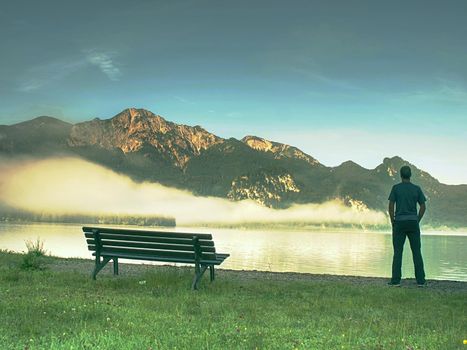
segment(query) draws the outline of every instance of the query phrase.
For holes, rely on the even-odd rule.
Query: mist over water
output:
[[[75,214],[94,215],[107,214],[167,216],[176,218],[178,228],[169,228],[170,231],[190,232],[194,225],[206,223],[277,223],[300,222],[312,223],[385,224],[387,219],[383,213],[372,211],[363,212],[334,201],[321,204],[297,205],[290,208],[277,210],[263,207],[252,201],[233,202],[225,199],[209,197],[198,197],[189,192],[171,188],[155,183],[136,183],[128,177],[118,174],[103,167],[77,158],[55,158],[42,160],[0,161],[0,203],[23,210],[54,214]],[[226,262],[224,268],[343,274],[370,276],[389,276],[392,255],[391,234],[383,233],[346,231],[278,230],[242,230],[203,228],[197,227],[199,231],[215,234],[217,251],[230,253],[231,257]],[[25,250],[24,240],[40,238],[45,241],[46,249],[56,256],[89,258],[90,255],[79,224],[30,224],[0,223],[0,249]],[[466,236],[462,235],[424,235],[422,247],[428,276],[437,279],[466,280],[465,255]],[[413,267],[410,254],[406,245],[403,268],[405,278],[413,276]]]
[[[136,183],[127,176],[121,175],[103,167],[78,158],[52,158],[42,160],[0,161],[0,203],[19,209],[35,212],[58,214],[79,214],[94,215],[98,214],[145,215],[154,215],[176,218],[177,224],[186,225],[209,223],[233,224],[240,223],[261,223],[304,222],[312,224],[351,224],[374,225],[385,224],[387,220],[384,213],[371,210],[362,211],[355,208],[351,208],[336,200],[320,204],[295,205],[287,209],[270,209],[250,200],[245,200],[236,202],[225,199],[212,197],[198,197],[187,191],[167,187],[157,183]]]

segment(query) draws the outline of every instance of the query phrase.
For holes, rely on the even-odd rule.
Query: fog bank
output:
[[[0,202],[15,208],[36,212],[63,214],[112,214],[157,215],[175,218],[178,225],[184,225],[208,223],[255,223],[304,222],[316,224],[323,223],[376,225],[387,223],[384,213],[371,210],[362,211],[347,207],[337,200],[319,204],[295,205],[287,209],[272,209],[264,207],[251,200],[235,202],[225,199],[210,197],[198,197],[189,192],[167,187],[157,183],[136,183],[126,176],[118,174],[101,166],[76,158],[55,158],[46,160],[12,161],[0,160]]]

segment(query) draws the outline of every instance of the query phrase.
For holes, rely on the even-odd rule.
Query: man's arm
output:
[[[423,193],[420,187],[418,187],[418,200],[417,200],[420,206],[419,212],[418,215],[418,221],[420,222],[426,210],[426,204],[425,206],[426,199],[425,195]]]
[[[389,201],[389,204],[388,211],[391,222],[391,225],[395,224],[394,223],[394,204],[396,204],[392,201]]]
[[[418,216],[418,221],[420,222],[426,210],[426,206],[425,203],[422,203],[421,202],[419,211]]]

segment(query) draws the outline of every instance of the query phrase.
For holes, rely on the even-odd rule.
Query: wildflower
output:
[[[146,284],[146,280],[142,280],[138,282],[140,285],[145,285]]]

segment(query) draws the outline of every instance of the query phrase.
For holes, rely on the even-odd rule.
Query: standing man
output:
[[[400,286],[403,248],[407,236],[408,237],[412,252],[415,271],[415,276],[419,287],[426,286],[424,267],[421,252],[421,248],[420,229],[419,224],[425,212],[426,208],[425,204],[426,199],[420,187],[410,182],[411,170],[409,166],[404,166],[400,169],[401,183],[394,185],[389,196],[389,215],[392,226],[392,235],[394,252],[392,266],[392,276],[391,280],[388,284],[392,286]],[[417,214],[417,202],[420,208]]]

